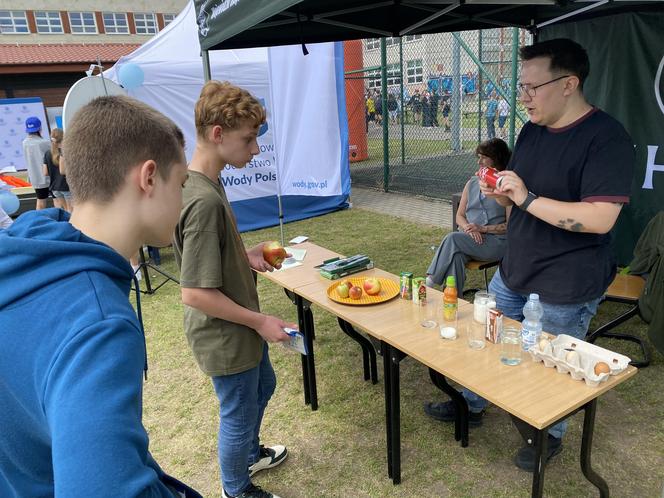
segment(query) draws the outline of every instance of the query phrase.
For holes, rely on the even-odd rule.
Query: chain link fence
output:
[[[351,178],[355,186],[447,199],[461,191],[467,180],[477,169],[475,147],[482,141],[495,136],[512,144],[510,132],[513,75],[517,74],[511,60],[519,46],[531,44],[531,37],[527,32],[512,27],[481,31],[407,36],[400,38],[370,39],[347,42],[345,47],[347,103],[350,127]],[[526,118],[516,100],[513,133],[518,133]]]

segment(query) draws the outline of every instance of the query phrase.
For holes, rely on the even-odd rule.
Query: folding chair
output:
[[[631,364],[636,367],[641,368],[647,367],[650,362],[650,354],[644,342],[641,338],[627,334],[609,331],[628,320],[639,313],[638,301],[646,281],[640,276],[624,274],[617,274],[613,281],[606,292],[604,301],[615,302],[630,305],[629,309],[606,324],[600,327],[586,336],[586,342],[593,343],[600,337],[604,337],[633,342],[639,345],[643,355],[643,360],[632,360]]]

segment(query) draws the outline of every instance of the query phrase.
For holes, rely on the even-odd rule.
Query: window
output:
[[[69,16],[71,31],[74,34],[97,34],[97,28],[94,13],[92,12],[69,12]]]
[[[39,33],[64,33],[61,20],[60,13],[56,11],[35,11],[34,14],[37,31]]]
[[[406,65],[407,73],[407,84],[419,83],[423,83],[423,75],[422,60],[420,59],[415,60],[407,61]]]
[[[378,38],[369,38],[371,39],[366,39],[366,49],[369,50],[375,49],[380,47],[380,39]]]
[[[175,19],[176,15],[177,14],[164,14],[162,15],[164,23],[164,27],[165,27],[169,24]]]
[[[401,73],[399,63],[395,63],[391,64],[388,64],[386,68],[387,74],[387,86],[393,86],[401,84]],[[381,76],[380,71],[376,71],[371,73],[368,79],[368,88],[381,88]]]
[[[16,11],[0,10],[0,33],[7,34],[11,33],[20,34],[25,34],[29,33],[26,14],[25,11]]]
[[[407,36],[403,37],[403,41],[406,42],[414,41],[422,38],[422,35],[405,35]]]
[[[134,21],[136,30],[136,34],[157,34],[157,25],[155,15],[152,13],[134,13]]]
[[[126,13],[103,12],[103,20],[105,33],[110,34],[128,34],[129,32],[127,17]]]

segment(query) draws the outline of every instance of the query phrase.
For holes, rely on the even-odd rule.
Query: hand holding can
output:
[[[499,188],[502,180],[502,176],[498,176],[498,172],[495,168],[487,167],[481,167],[477,174],[480,179],[494,189]]]

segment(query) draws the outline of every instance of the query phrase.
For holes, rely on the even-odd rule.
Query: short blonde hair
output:
[[[207,82],[203,87],[199,98],[195,106],[195,122],[198,138],[204,138],[209,127],[217,125],[227,129],[236,129],[248,124],[257,128],[265,122],[266,118],[265,110],[258,100],[247,91],[228,82],[222,82],[214,80]]]
[[[130,170],[135,166],[148,160],[155,160],[159,176],[168,180],[173,164],[177,162],[184,163],[184,136],[176,124],[168,118],[148,105],[126,96],[107,96],[97,98],[84,106],[75,114],[67,129],[63,145],[63,154],[67,161],[67,180],[76,202],[94,201],[102,203],[108,202],[120,191]]]

